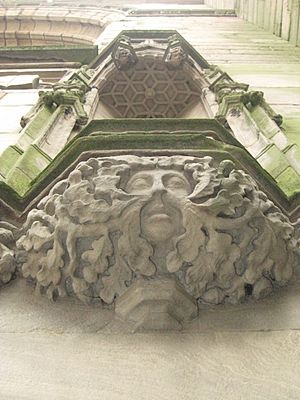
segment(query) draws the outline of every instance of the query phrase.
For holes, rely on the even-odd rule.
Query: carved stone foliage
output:
[[[34,281],[38,289],[52,299],[60,296],[73,295],[85,302],[101,301],[109,304],[126,292],[131,285],[140,279],[149,281],[170,278],[175,279],[188,294],[200,302],[215,304],[226,302],[236,303],[250,296],[259,298],[269,293],[273,288],[285,284],[291,277],[296,259],[295,251],[298,246],[293,227],[288,220],[256,186],[252,178],[242,171],[236,169],[232,161],[224,161],[218,164],[210,157],[199,158],[183,156],[157,157],[119,156],[119,157],[93,158],[79,164],[66,179],[57,183],[50,192],[29,215],[17,244],[23,276]]]
[[[15,228],[9,224],[4,222],[0,222],[0,287],[3,285],[8,283],[13,277],[15,273],[16,269],[15,251],[14,250],[15,245],[14,230]]]

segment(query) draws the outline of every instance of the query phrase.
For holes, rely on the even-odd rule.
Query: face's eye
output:
[[[164,185],[168,190],[176,192],[182,194],[188,194],[190,191],[190,186],[187,180],[182,177],[174,175],[167,175],[164,180]]]
[[[128,183],[126,187],[126,191],[129,193],[144,191],[151,188],[153,184],[153,180],[151,176],[135,176],[137,177],[133,177]]]

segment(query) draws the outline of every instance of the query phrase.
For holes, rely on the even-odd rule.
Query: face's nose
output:
[[[160,193],[165,193],[167,190],[163,183],[162,176],[160,175],[156,176],[155,175],[151,191],[153,194]]]

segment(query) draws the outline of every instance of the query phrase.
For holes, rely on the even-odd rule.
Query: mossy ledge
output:
[[[107,152],[112,155],[121,151],[127,154],[145,154],[150,155],[154,151],[158,151],[162,154],[186,154],[209,155],[220,161],[224,159],[230,159],[236,163],[237,167],[245,170],[256,180],[258,184],[268,195],[271,199],[288,213],[293,211],[299,203],[300,196],[296,194],[289,197],[284,194],[270,175],[260,167],[256,160],[243,148],[234,144],[222,143],[221,138],[225,131],[229,138],[230,134],[217,121],[211,120],[199,120],[181,121],[185,128],[189,125],[190,130],[182,130],[179,122],[173,119],[170,125],[167,120],[148,120],[146,125],[144,120],[143,132],[138,132],[137,120],[100,120],[92,121],[80,135],[72,140],[65,148],[30,184],[25,194],[21,196],[5,183],[0,181],[0,199],[17,213],[22,213],[26,208],[33,201],[63,173],[74,166],[80,160],[99,155],[103,155]],[[221,141],[206,137],[207,133],[215,133]],[[168,128],[172,131],[172,125],[181,131],[169,133],[162,128]],[[139,120],[138,124],[142,127],[143,121]],[[158,125],[161,129],[154,133]],[[193,125],[195,130],[191,129]],[[108,127],[112,128],[106,131]]]

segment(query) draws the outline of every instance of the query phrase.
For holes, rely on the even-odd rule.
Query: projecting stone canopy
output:
[[[162,42],[151,39],[147,39],[137,43],[124,34],[120,36],[112,48],[111,57],[112,63],[107,59],[104,69],[96,70],[94,83],[99,92],[100,110],[103,104],[108,107],[114,117],[123,118],[162,118],[187,117],[192,110],[198,116],[208,116],[203,106],[202,87],[205,81],[200,73],[196,68],[183,45],[181,37],[176,34],[170,36]]]
[[[241,170],[237,170],[231,161],[216,162],[211,157],[171,156],[147,157],[129,156],[93,158],[79,164],[65,179],[57,183],[46,197],[28,215],[27,220],[18,235],[12,236],[7,235],[1,236],[1,253],[0,278],[4,284],[10,279],[16,267],[22,276],[35,283],[37,291],[54,300],[58,297],[73,296],[86,303],[100,303],[115,308],[118,316],[135,323],[138,329],[179,329],[182,322],[195,317],[197,313],[197,304],[239,303],[250,297],[258,299],[267,295],[274,289],[288,282],[298,261],[299,232],[256,185],[251,177]],[[14,237],[18,237],[15,250],[8,242]]]

